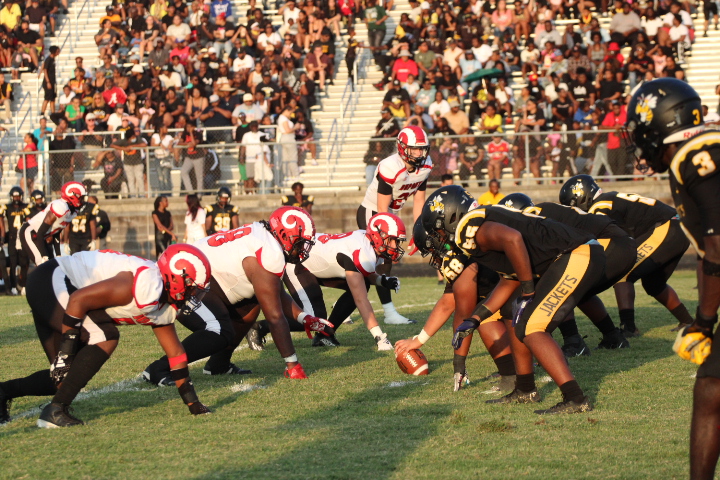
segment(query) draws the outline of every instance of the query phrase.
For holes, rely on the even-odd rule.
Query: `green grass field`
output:
[[[687,449],[694,365],[675,356],[672,351],[674,317],[639,290],[636,308],[642,338],[632,339],[630,349],[618,351],[593,351],[592,356],[572,359],[569,363],[579,382],[596,404],[591,413],[556,417],[540,417],[534,414],[535,405],[500,406],[483,403],[498,394],[487,394],[494,365],[478,339],[468,361],[472,384],[457,394],[452,392],[451,328],[447,326],[422,349],[430,360],[431,375],[413,378],[400,372],[391,352],[378,352],[361,321],[341,327],[337,337],[344,346],[334,349],[312,348],[304,334],[294,334],[299,356],[310,380],[293,381],[282,378],[283,364],[271,342],[264,352],[249,351],[244,343],[232,359],[254,373],[243,379],[202,375],[202,362],[190,368],[199,396],[215,414],[194,419],[181,402],[175,388],[153,388],[136,377],[161,351],[148,327],[122,327],[120,347],[75,403],[75,413],[88,425],[69,429],[45,430],[36,428],[37,407],[50,399],[36,397],[15,400],[11,412],[15,420],[0,428],[0,478],[66,479],[147,478],[209,479],[214,478],[342,479],[425,478],[431,479],[498,478],[684,478],[688,471]],[[22,376],[47,367],[24,297],[3,298],[0,319],[0,380]],[[404,279],[402,292],[394,298],[399,311],[420,321],[419,325],[385,327],[392,341],[417,334],[442,289],[432,278]],[[691,312],[695,311],[697,292],[693,273],[680,271],[670,280]],[[558,388],[540,371],[541,406],[550,406],[561,400]],[[578,316],[579,328],[593,348],[601,337],[585,317]],[[617,322],[617,312],[612,294],[602,295]],[[338,295],[328,290],[328,302]]]

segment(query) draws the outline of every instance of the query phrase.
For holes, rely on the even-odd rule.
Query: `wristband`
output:
[[[424,345],[431,337],[423,328],[416,338],[420,343]]]
[[[79,328],[82,324],[82,319],[78,318],[77,318],[66,313],[65,313],[63,317],[62,323],[66,326],[72,328]]]
[[[381,287],[382,285],[383,277],[384,279],[385,275],[378,275],[375,280],[375,285]]]
[[[298,362],[298,358],[296,354],[293,354],[293,355],[286,357],[284,357],[284,361],[287,363],[294,363]]]
[[[304,325],[306,316],[310,316],[307,313],[303,312],[301,312],[297,317],[296,319],[299,323]]]
[[[170,376],[173,381],[177,381],[185,379],[189,377],[189,370],[187,366],[182,368],[173,370],[170,371]]]
[[[701,314],[698,306],[696,313],[696,317],[695,322],[699,327],[708,329],[712,330],[715,324],[718,320],[718,315],[711,317],[707,317]]]
[[[475,315],[479,317],[481,321],[491,317],[493,314],[485,305],[481,303],[475,309],[472,313],[473,317]]]
[[[720,277],[720,264],[712,262],[704,258],[702,261],[702,266],[703,274],[710,276],[716,277]]]
[[[192,381],[188,378],[182,385],[178,387],[178,391],[182,399],[186,405],[188,405],[199,402],[199,399],[195,391]]]
[[[529,295],[534,293],[535,292],[535,288],[534,281],[530,280],[528,281],[521,281],[520,284],[521,291],[523,295]]]
[[[183,354],[173,357],[168,358],[170,369],[172,370],[181,363],[185,362],[185,364],[188,360],[187,355],[188,354],[184,353]]]

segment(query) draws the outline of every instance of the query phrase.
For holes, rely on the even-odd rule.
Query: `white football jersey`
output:
[[[316,278],[346,278],[346,269],[338,263],[338,254],[342,254],[352,259],[353,263],[359,272],[366,276],[375,272],[376,266],[380,263],[371,243],[365,234],[365,230],[357,230],[353,232],[331,235],[318,233],[315,237],[315,243],[310,252],[309,258],[302,263]]]
[[[142,258],[109,250],[80,252],[70,256],[64,256],[56,258],[60,269],[75,288],[80,289],[111,278],[122,272],[130,272],[134,275],[133,288],[133,300],[126,305],[107,308],[106,312],[117,324],[165,325],[173,323],[177,313],[174,307],[160,300],[163,294],[163,283],[161,275],[156,263]]]
[[[280,277],[284,274],[286,265],[284,253],[279,243],[261,222],[254,222],[226,232],[220,232],[195,242],[194,246],[200,249],[207,257],[210,263],[213,277],[224,292],[231,304],[237,303],[244,299],[252,298],[255,294],[253,285],[248,279],[242,266],[243,260],[248,257],[256,257],[259,264],[266,270]]]
[[[401,159],[398,154],[394,154],[382,160],[378,165],[377,173],[368,187],[366,194],[361,204],[367,210],[377,212],[378,182],[378,175],[387,183],[392,186],[392,200],[390,206],[390,213],[398,214],[409,197],[415,194],[419,187],[426,181],[430,174],[432,169],[432,161],[428,155],[422,166],[411,173],[408,172],[405,164]]]
[[[37,232],[44,221],[48,211],[52,211],[57,218],[46,235],[46,238],[62,230],[71,223],[73,218],[77,217],[77,212],[71,210],[67,203],[61,199],[56,199],[46,206],[46,207],[41,213],[37,214],[27,221],[32,229]]]

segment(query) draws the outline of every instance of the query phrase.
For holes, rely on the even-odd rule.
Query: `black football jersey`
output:
[[[232,217],[237,216],[239,211],[238,207],[228,204],[223,209],[218,203],[206,207],[206,211],[207,217],[212,218],[210,234],[232,229]]]
[[[298,202],[296,197],[293,195],[289,196],[282,196],[282,206],[293,206],[301,208],[305,208],[310,205],[314,205],[314,196],[308,195],[302,195],[302,201]]]
[[[79,240],[85,240],[90,241],[92,237],[90,222],[96,222],[97,211],[99,210],[98,204],[86,203],[72,220],[70,225],[68,226],[70,239]]]
[[[500,279],[499,275],[493,270],[475,261],[469,257],[461,253],[449,251],[443,259],[441,271],[447,282],[444,293],[452,293],[453,289],[453,285],[455,281],[465,269],[465,268],[473,263],[478,263],[477,284],[478,301],[485,299],[497,285]]]
[[[548,218],[591,234],[596,238],[600,239],[622,237],[627,237],[627,233],[618,226],[613,219],[605,215],[591,215],[578,208],[566,206],[550,202],[543,202],[527,208],[523,211],[525,212]]]
[[[27,217],[28,220],[33,217],[39,213],[43,212],[47,205],[48,204],[42,204],[42,206],[39,206],[35,204],[28,206],[29,212],[29,213]]]
[[[507,278],[516,279],[516,271],[505,254],[499,251],[484,251],[476,244],[475,235],[485,221],[495,222],[513,228],[521,233],[528,252],[533,273],[537,276],[543,275],[550,265],[561,255],[571,251],[581,245],[595,239],[591,234],[543,217],[497,205],[493,206],[484,206],[468,212],[459,222],[455,236],[456,245],[475,260]]]
[[[94,208],[93,211],[95,214],[95,219],[97,226],[97,232],[98,238],[102,239],[106,238],[111,228],[111,223],[108,214],[103,210],[99,208]]]
[[[658,200],[629,193],[608,192],[600,195],[589,210],[590,213],[607,215],[632,237],[637,238],[652,230],[659,224],[665,223],[676,215],[676,211],[670,206]]]
[[[671,163],[670,170],[670,180],[674,201],[685,232],[699,255],[704,256],[704,236],[720,234],[720,179],[718,167],[720,163],[720,131],[708,131],[695,136],[680,146]]]
[[[5,215],[8,223],[8,229],[7,231],[9,240],[11,241],[17,238],[17,235],[24,221],[29,217],[31,212],[27,204],[23,203],[17,204],[11,202],[9,204],[0,206],[0,214]]]

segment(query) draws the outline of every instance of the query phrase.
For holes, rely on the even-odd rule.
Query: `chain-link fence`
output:
[[[274,128],[254,131],[242,126],[232,128],[143,131],[76,133],[49,133],[39,142],[40,152],[6,152],[6,175],[15,175],[5,184],[20,184],[30,191],[36,188],[55,193],[63,183],[72,179],[86,182],[94,192],[103,192],[106,198],[151,197],[161,194],[179,195],[190,192],[211,192],[222,186],[230,187],[234,194],[273,193],[289,188],[295,181],[302,181],[308,189],[364,189],[374,176],[378,162],[397,151],[395,137],[380,137],[362,140],[346,137],[343,141],[333,143],[310,139],[276,138]],[[456,183],[485,185],[492,179],[511,181],[519,185],[561,181],[565,177],[581,173],[621,180],[645,177],[635,167],[618,132],[590,128],[578,131],[565,131],[558,128],[550,131],[513,132],[461,135],[431,134],[430,158],[433,166],[429,181],[430,187],[439,184],[444,175],[451,175]]]

